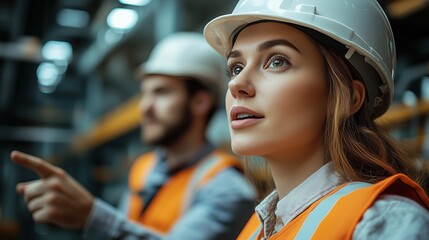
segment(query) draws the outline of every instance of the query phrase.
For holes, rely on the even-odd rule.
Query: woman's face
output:
[[[226,98],[226,107],[230,128],[233,151],[240,155],[257,155],[269,158],[280,158],[308,153],[323,146],[323,138],[327,105],[327,88],[323,60],[316,46],[306,34],[289,25],[273,22],[262,22],[247,27],[240,32],[228,58],[228,71],[231,79],[229,83]]]

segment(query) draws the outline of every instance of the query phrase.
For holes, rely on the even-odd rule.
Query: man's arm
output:
[[[164,238],[162,234],[148,229],[139,224],[133,222],[127,219],[126,215],[122,212],[100,199],[96,199],[93,208],[86,224],[83,230],[83,235],[88,239],[94,240],[117,239],[133,239],[156,240],[160,240]]]
[[[52,165],[45,161],[37,157],[14,150],[11,154],[12,161],[38,174],[40,179],[28,182],[17,184],[16,189],[18,193],[22,195],[35,222],[45,224],[52,224],[63,228],[79,230],[85,230],[85,235],[92,234],[91,239],[142,239],[153,240],[162,238],[162,236],[143,227],[135,224],[127,220],[122,213],[106,203],[98,199],[96,199],[82,186],[74,179],[62,169]]]
[[[48,163],[36,157],[18,152],[12,152],[11,157],[14,162],[36,172],[41,179],[31,182],[17,184],[17,191],[24,196],[27,206],[32,213],[35,221],[39,223],[48,223],[67,228],[83,230],[85,235],[92,239],[145,239],[149,240],[168,239],[206,239],[235,239],[253,211],[254,201],[254,196],[253,192],[242,175],[232,168],[224,170],[198,192],[191,206],[181,219],[177,222],[168,236],[163,236],[142,226],[129,221],[124,214],[99,199],[95,200],[93,196],[63,170]]]

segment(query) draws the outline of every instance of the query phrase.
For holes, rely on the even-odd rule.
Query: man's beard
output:
[[[155,118],[153,119],[164,126],[164,130],[162,134],[161,134],[156,138],[148,139],[144,139],[144,142],[149,145],[155,146],[166,147],[171,145],[184,135],[188,131],[192,124],[192,120],[191,113],[190,104],[186,102],[183,107],[180,118],[174,123],[167,123],[162,120],[158,119],[157,117],[152,115],[151,118]],[[153,114],[152,112],[147,114]],[[144,132],[144,126],[143,129]]]

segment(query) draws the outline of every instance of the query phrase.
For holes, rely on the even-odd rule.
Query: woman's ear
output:
[[[366,91],[365,86],[362,81],[357,80],[353,80],[353,96],[351,110],[351,115],[355,114],[362,106],[365,100],[366,96]]]

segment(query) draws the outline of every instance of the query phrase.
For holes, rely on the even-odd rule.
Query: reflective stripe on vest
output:
[[[363,182],[353,182],[348,184],[342,188],[338,191],[328,197],[318,204],[309,215],[306,219],[298,233],[295,239],[310,239],[315,232],[319,224],[327,215],[335,205],[340,198],[351,193],[359,189],[370,186],[371,184]]]
[[[260,237],[259,236],[262,232],[262,226],[261,224],[258,228],[252,235],[249,239],[250,240],[256,240]]]
[[[131,192],[128,215],[130,219],[142,224],[151,229],[164,234],[168,233],[171,228],[180,217],[190,206],[198,190],[206,184],[222,170],[231,167],[241,169],[241,163],[231,156],[218,150],[212,152],[196,164],[180,171],[175,174],[161,187],[144,213],[140,215],[144,203],[138,193],[145,186],[145,180],[155,165],[156,161],[156,156],[152,153],[144,155],[138,159],[131,169],[129,183]]]

